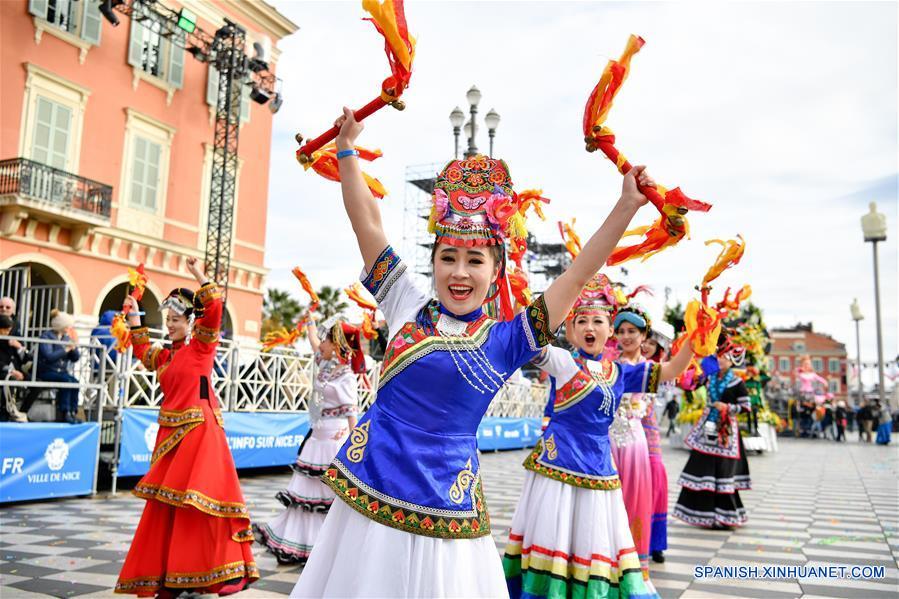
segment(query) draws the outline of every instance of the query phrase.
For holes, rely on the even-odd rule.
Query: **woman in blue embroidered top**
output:
[[[514,516],[503,561],[510,597],[516,598],[615,597],[658,597],[641,564],[633,539],[610,446],[609,429],[624,393],[654,393],[660,381],[674,378],[686,368],[693,355],[688,343],[670,362],[630,364],[603,359],[602,353],[609,337],[618,299],[607,277],[597,273],[583,289],[566,323],[566,336],[576,348],[574,355],[560,348],[549,345],[534,364],[554,377],[556,386],[553,415],[541,441],[525,461],[526,477],[519,503]]]
[[[745,349],[734,342],[728,332],[722,331],[718,340],[717,359],[718,371],[709,374],[706,384],[709,404],[684,442],[691,450],[690,457],[678,481],[682,488],[673,512],[674,516],[691,525],[708,528],[724,529],[745,524],[748,516],[739,495],[739,490],[751,490],[751,483],[748,464],[736,417],[739,412],[748,413],[751,409],[748,391],[741,378],[733,373],[733,366],[741,367],[745,359]],[[703,369],[707,370],[708,359],[703,360]]]
[[[621,199],[572,265],[537,299],[511,320],[499,322],[484,315],[482,305],[498,296],[508,308],[504,244],[507,237],[523,235],[523,224],[505,162],[480,156],[450,162],[437,177],[429,229],[436,233],[433,266],[437,301],[416,288],[404,265],[387,242],[378,206],[365,183],[352,149],[362,127],[345,108],[337,140],[343,198],[365,265],[364,283],[386,317],[391,337],[383,363],[377,400],[362,418],[323,477],[342,501],[333,503],[316,545],[292,597],[377,597],[506,596],[501,564],[493,542],[479,474],[476,429],[492,398],[515,370],[533,359],[549,343],[585,283],[605,261],[639,207],[647,202],[636,186],[652,182],[639,166],[625,177]],[[499,290],[487,298],[491,285]]]

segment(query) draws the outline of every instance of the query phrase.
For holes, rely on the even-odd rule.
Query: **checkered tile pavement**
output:
[[[673,519],[669,525],[669,548],[665,564],[652,564],[652,579],[662,598],[685,597],[835,597],[894,598],[899,596],[899,453],[895,448],[851,443],[838,445],[827,441],[781,439],[779,453],[749,457],[754,490],[740,494],[750,513],[748,525],[739,531],[711,531],[689,527]],[[124,492],[115,497],[59,500],[0,508],[0,596],[4,599],[40,597],[109,597],[144,502]],[[817,579],[809,582],[792,580],[698,580],[693,577],[694,566],[703,565],[808,565],[851,564],[885,566],[886,579],[859,581]],[[524,472],[520,465],[527,451],[484,454],[481,463],[494,537],[501,552],[519,494]],[[265,521],[283,510],[273,495],[290,480],[287,468],[283,474],[243,475],[241,481],[254,519]],[[289,594],[301,569],[278,565],[272,556],[257,547],[256,556],[263,578],[240,597],[280,597]],[[676,479],[688,456],[686,451],[665,447],[664,458],[668,469],[670,505],[677,499]]]

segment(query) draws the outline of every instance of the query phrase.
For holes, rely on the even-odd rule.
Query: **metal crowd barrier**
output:
[[[0,336],[0,339],[17,339],[34,357],[34,364],[26,381],[4,381],[0,384],[15,387],[51,389],[79,388],[79,405],[89,421],[97,422],[100,428],[96,461],[108,461],[115,493],[122,433],[123,409],[159,409],[164,398],[155,372],[147,370],[134,356],[130,348],[124,352],[114,352],[95,337],[73,343],[81,352],[71,371],[78,383],[43,382],[37,379],[37,351],[40,344],[71,345],[67,342],[31,337]],[[307,412],[316,368],[313,355],[290,348],[264,352],[258,347],[239,345],[224,339],[217,349],[211,380],[222,410],[237,412]],[[547,400],[548,386],[535,383],[507,382],[487,409],[486,417],[522,418],[540,418]],[[380,364],[372,360],[368,372],[358,375],[360,408],[364,412],[376,401]],[[162,341],[163,331],[150,331],[156,341]],[[97,488],[97,468],[94,475],[93,495]],[[101,455],[102,446],[111,449]]]

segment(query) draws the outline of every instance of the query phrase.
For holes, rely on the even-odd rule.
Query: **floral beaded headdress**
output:
[[[519,213],[507,164],[502,160],[478,155],[464,160],[454,160],[447,164],[438,176],[434,187],[432,208],[429,221],[429,232],[436,234],[438,241],[452,245],[468,247],[500,245],[510,238],[527,236],[523,216]]]
[[[521,247],[527,235],[524,214],[527,205],[515,194],[507,165],[503,160],[477,155],[469,158],[450,161],[438,175],[434,188],[428,231],[436,235],[436,241],[459,247],[505,246],[507,242],[514,248]],[[495,285],[491,287],[484,305],[488,314],[502,320],[509,320],[512,316],[512,297],[504,251],[500,272]],[[529,293],[519,267],[514,273],[516,296],[522,304]],[[538,195],[528,201],[532,204],[539,200],[548,201]]]
[[[611,321],[618,308],[626,303],[626,299],[618,288],[613,285],[606,275],[597,272],[584,287],[575,302],[568,316],[568,320],[572,320],[579,315],[589,315],[604,314],[608,316]]]

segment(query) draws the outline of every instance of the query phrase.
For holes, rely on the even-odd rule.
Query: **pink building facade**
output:
[[[216,73],[159,31],[118,13],[121,24],[114,28],[99,14],[97,2],[64,0],[8,0],[0,3],[0,108],[0,291],[20,293],[26,287],[47,289],[43,301],[73,313],[81,327],[90,327],[104,310],[121,306],[128,267],[143,262],[150,278],[145,301],[150,325],[162,323],[155,309],[171,288],[194,285],[186,269],[186,258],[204,256],[213,143]],[[269,167],[273,115],[268,106],[251,101],[246,87],[242,107],[226,332],[240,340],[258,339],[265,278],[264,255]],[[246,29],[248,42],[271,43],[270,69],[277,71],[277,41],[296,31],[298,27],[262,0],[164,0],[168,9],[190,9],[202,29],[214,33],[226,18]],[[45,315],[20,313],[20,320],[31,318],[38,327]]]

